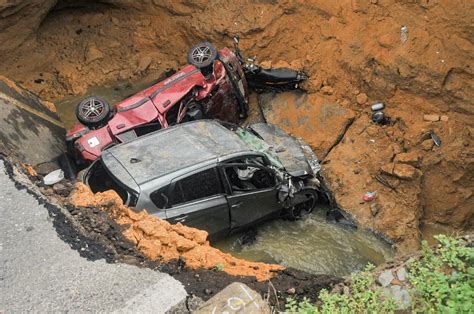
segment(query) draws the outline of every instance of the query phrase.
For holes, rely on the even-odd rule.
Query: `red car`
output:
[[[232,50],[225,48],[218,52],[214,46],[206,41],[191,48],[188,55],[189,65],[168,78],[116,104],[112,109],[107,102],[100,98],[93,96],[85,99],[76,107],[76,116],[81,123],[77,124],[68,131],[66,137],[69,155],[75,160],[78,165],[90,163],[100,157],[102,150],[115,144],[130,141],[140,136],[178,123],[205,118],[213,118],[235,123],[247,116],[248,104],[248,86],[240,60]]]

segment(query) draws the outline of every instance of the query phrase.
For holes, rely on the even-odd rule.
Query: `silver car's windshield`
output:
[[[251,132],[243,128],[239,127],[235,127],[234,132],[247,144],[257,151],[261,152],[266,155],[266,157],[271,161],[272,165],[280,169],[283,169],[283,165],[271,146],[269,145],[263,140]]]

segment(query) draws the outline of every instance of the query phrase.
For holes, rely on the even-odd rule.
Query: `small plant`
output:
[[[220,263],[216,264],[215,269],[218,271],[223,271],[225,266],[224,265],[221,261]]]
[[[375,267],[369,263],[363,272],[356,273],[352,274],[352,290],[350,296],[344,294],[330,293],[326,290],[321,291],[319,297],[321,303],[320,307],[310,304],[309,300],[305,299],[298,303],[292,298],[287,300],[286,309],[288,312],[309,314],[325,313],[323,314],[342,313],[393,313],[397,308],[397,303],[390,297],[383,295],[382,288],[374,286],[375,280],[371,272]]]
[[[461,240],[448,237],[444,235],[439,235],[435,237],[440,244],[437,248],[431,249],[424,241],[422,245],[423,249],[423,254],[419,260],[413,259],[409,261],[410,270],[409,279],[414,288],[412,295],[414,300],[413,305],[413,312],[471,313],[474,308],[474,249],[463,245]]]
[[[412,300],[411,309],[413,313],[474,313],[474,248],[464,245],[463,240],[453,238],[443,235],[439,235],[435,237],[440,244],[434,249],[430,248],[424,240],[422,244],[422,255],[417,259],[410,259],[407,264],[409,268],[408,283],[412,286],[411,293]],[[375,266],[369,264],[363,272],[353,274],[350,294],[331,293],[326,290],[322,290],[319,295],[319,302],[315,305],[310,303],[308,299],[303,299],[300,303],[291,298],[287,299],[286,311],[294,313],[314,314],[351,313],[394,313],[399,307],[397,302],[383,292],[382,288],[375,285],[375,280],[371,272]]]

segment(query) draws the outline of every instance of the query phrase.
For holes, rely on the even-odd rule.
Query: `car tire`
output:
[[[294,197],[301,196],[305,195],[307,199],[302,203],[294,205],[290,208],[290,218],[295,220],[300,219],[310,214],[313,210],[315,206],[318,199],[318,193],[316,189],[308,187],[306,187],[297,192]]]
[[[214,61],[217,59],[218,55],[216,47],[212,44],[208,42],[202,42],[195,45],[190,48],[187,57],[188,63],[200,69],[206,69],[213,65]]]
[[[103,99],[99,97],[95,96],[91,96],[84,99],[77,105],[76,110],[76,116],[79,121],[83,124],[88,127],[94,128],[102,124],[109,119],[111,111],[110,105]]]

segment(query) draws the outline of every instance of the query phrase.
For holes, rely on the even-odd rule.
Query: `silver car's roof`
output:
[[[235,153],[252,150],[236,134],[215,121],[209,120],[200,120],[181,124],[143,136],[130,142],[111,147],[103,152],[102,157],[103,162],[110,172],[115,173],[123,172],[116,168],[122,166],[128,172],[127,179],[131,177],[139,185],[154,179],[190,166]]]

